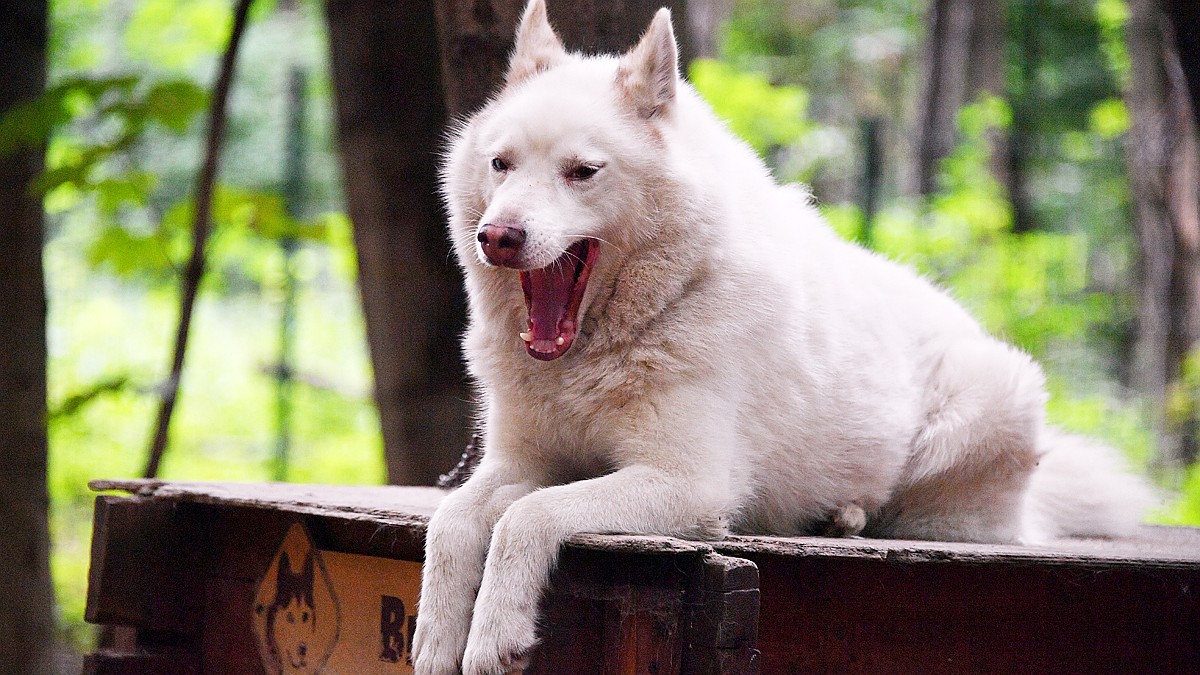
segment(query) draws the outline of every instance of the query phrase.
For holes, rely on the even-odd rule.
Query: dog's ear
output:
[[[567,56],[566,51],[549,23],[545,0],[529,0],[516,34],[515,44],[505,81],[507,87],[514,85],[565,60]]]
[[[662,113],[675,99],[678,79],[678,51],[671,20],[670,10],[664,7],[657,12],[645,34],[637,45],[622,58],[618,70],[618,83],[629,100],[643,117],[650,118]]]

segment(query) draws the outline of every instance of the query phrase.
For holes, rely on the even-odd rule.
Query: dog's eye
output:
[[[592,165],[579,165],[568,171],[566,175],[567,179],[573,181],[581,181],[589,179],[599,171],[600,167]]]
[[[497,172],[504,172],[508,170],[509,166],[504,160],[499,157],[496,157],[491,160],[491,168]]]

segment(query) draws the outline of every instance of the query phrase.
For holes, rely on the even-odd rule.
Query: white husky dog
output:
[[[415,662],[417,673],[499,673],[521,668],[535,643],[538,603],[562,542],[574,532],[622,532],[717,538],[728,531],[787,535],[817,532],[963,541],[1033,542],[1064,535],[1118,536],[1133,529],[1150,492],[1103,448],[1043,426],[1044,388],[1040,368],[1020,351],[988,336],[958,304],[913,272],[839,239],[822,221],[803,188],[776,185],[762,162],[722,124],[680,76],[669,11],[660,9],[640,43],[625,55],[590,57],[567,53],[548,22],[544,0],[532,0],[525,10],[502,93],[456,131],[443,172],[451,236],[466,277],[471,316],[464,349],[482,393],[485,455],[471,479],[445,499],[429,523]]]

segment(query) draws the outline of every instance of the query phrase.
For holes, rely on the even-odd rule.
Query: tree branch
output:
[[[195,302],[206,264],[206,244],[211,225],[211,207],[220,151],[224,136],[227,114],[227,100],[233,77],[237,51],[247,22],[248,12],[253,0],[239,0],[234,12],[234,19],[229,41],[222,59],[210,109],[208,132],[204,162],[197,181],[194,215],[192,253],[184,275],[179,320],[170,375],[163,392],[156,426],[143,476],[149,478],[156,476],[167,444],[169,426],[177,397]]]

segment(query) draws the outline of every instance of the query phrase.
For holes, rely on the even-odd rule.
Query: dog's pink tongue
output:
[[[561,265],[552,264],[544,268],[521,272],[522,284],[526,295],[529,313],[529,348],[536,353],[548,355],[561,351],[574,336],[573,320],[566,316],[575,282],[574,271]],[[564,339],[564,344],[557,343],[560,337]]]

